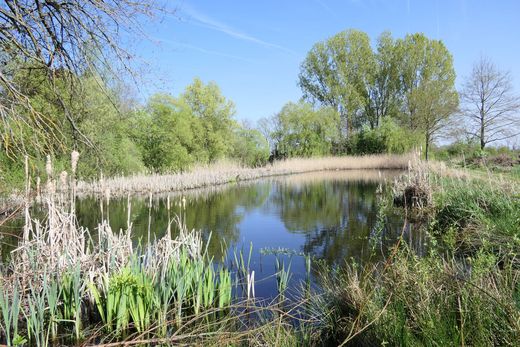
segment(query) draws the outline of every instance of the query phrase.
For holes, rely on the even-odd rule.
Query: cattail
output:
[[[72,174],[75,175],[79,158],[79,154],[80,155],[78,151],[75,150],[71,152],[71,162]]]
[[[46,166],[46,172],[49,179],[52,175],[52,165],[51,156],[49,155],[47,155]]]
[[[66,171],[62,171],[60,174],[60,180],[61,188],[64,189],[67,185],[67,177],[68,175]]]
[[[109,188],[108,187],[105,191],[105,195],[107,206],[108,206],[110,201],[110,197],[111,193]]]
[[[37,197],[40,198],[40,194],[41,188],[40,189],[41,184],[41,180],[39,176],[36,179],[36,189]]]

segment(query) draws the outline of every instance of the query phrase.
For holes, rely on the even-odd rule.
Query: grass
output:
[[[464,345],[484,346],[491,345],[515,345],[520,337],[520,313],[518,305],[518,270],[510,263],[504,263],[501,267],[486,254],[478,255],[471,263],[471,270],[468,270],[469,263],[452,258],[446,258],[439,254],[430,254],[426,257],[419,258],[403,245],[388,267],[384,267],[371,265],[360,269],[353,266],[337,272],[322,272],[324,293],[315,303],[325,312],[321,330],[325,338],[335,344],[364,345],[398,345],[402,346],[435,345],[449,346]]]
[[[517,345],[520,340],[520,264],[517,259],[520,252],[520,188],[517,182],[473,175],[467,172],[461,175],[456,171],[442,177],[423,166],[410,172],[393,186],[386,198],[411,192],[422,194],[406,196],[411,203],[416,198],[425,198],[421,204],[406,204],[402,213],[409,214],[409,209],[423,211],[423,223],[430,235],[430,246],[426,256],[420,257],[404,243],[399,242],[384,262],[364,265],[349,264],[344,268],[324,268],[319,271],[323,295],[312,296],[312,305],[322,318],[319,327],[323,339],[334,345],[390,345],[411,346],[434,345],[450,346],[463,345],[485,346],[490,345]]]
[[[209,257],[199,231],[189,230],[180,217],[170,218],[168,225],[176,222],[179,235],[174,239],[168,231],[163,238],[149,242],[144,246],[132,244],[130,222],[126,231],[114,232],[107,221],[101,221],[98,226],[95,240],[90,231],[78,225],[74,208],[75,190],[63,190],[59,186],[74,185],[74,178],[64,176],[62,182],[50,180],[46,183],[51,193],[41,198],[47,211],[44,220],[33,220],[26,203],[24,234],[8,261],[0,270],[0,341],[9,345],[25,345],[46,346],[60,344],[99,344],[109,346],[121,343],[147,345],[176,343],[187,344],[219,344],[225,341],[234,344],[244,341],[257,342],[258,330],[266,330],[261,326],[287,324],[286,320],[272,320],[281,316],[282,308],[255,300],[254,273],[250,271],[252,244],[247,255],[242,251],[234,253],[235,266],[218,263]],[[289,272],[284,268],[282,272],[286,288]]]

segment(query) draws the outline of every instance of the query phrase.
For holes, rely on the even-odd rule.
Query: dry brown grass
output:
[[[111,196],[125,196],[130,193],[156,193],[185,190],[220,185],[232,182],[252,180],[265,177],[322,171],[341,170],[363,170],[367,169],[378,170],[402,170],[408,167],[414,155],[370,155],[372,156],[352,157],[347,156],[339,157],[311,158],[297,158],[279,161],[267,166],[258,168],[246,168],[230,162],[221,162],[209,165],[199,166],[187,172],[167,174],[135,175],[127,177],[117,177],[99,180],[95,182],[78,182],[77,187],[78,194],[104,194],[108,191]]]

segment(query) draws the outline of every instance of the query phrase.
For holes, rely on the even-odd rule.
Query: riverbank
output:
[[[160,193],[216,186],[232,182],[253,180],[259,178],[321,171],[342,170],[361,170],[365,169],[376,170],[403,170],[407,169],[411,161],[416,160],[413,155],[371,155],[369,156],[355,156],[312,158],[298,158],[275,162],[264,167],[254,168],[242,167],[233,163],[218,163],[207,166],[199,166],[187,172],[182,173],[166,174],[136,175],[124,177],[103,178],[94,182],[79,181],[76,190],[79,195],[105,194],[109,191],[110,196],[123,196],[136,193]]]
[[[423,212],[422,225],[428,233],[428,253],[420,257],[404,242],[398,242],[386,261],[361,267],[353,263],[335,271],[324,267],[320,272],[323,293],[313,303],[322,313],[321,334],[335,345],[395,345],[406,346],[427,345],[464,346],[517,345],[520,340],[520,246],[520,184],[494,174],[482,175],[464,170],[456,170],[437,166],[434,170],[412,171],[402,180],[401,188],[394,186],[386,195],[386,208],[392,208],[392,201],[409,200],[401,212],[406,215],[412,212]]]

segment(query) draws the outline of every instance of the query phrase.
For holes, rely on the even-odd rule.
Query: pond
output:
[[[108,206],[98,198],[85,198],[77,200],[77,216],[80,225],[95,231],[99,221],[107,217],[113,230],[126,229],[130,217],[134,239],[136,243],[163,236],[167,229],[168,221],[179,215],[190,229],[201,230],[204,240],[209,240],[208,253],[220,262],[227,253],[228,259],[237,251],[243,250],[246,258],[252,244],[252,251],[250,268],[255,271],[256,285],[256,295],[260,297],[271,297],[276,294],[275,257],[284,261],[286,267],[290,265],[291,279],[294,283],[307,277],[304,255],[311,255],[314,264],[320,262],[341,265],[348,261],[355,261],[360,264],[381,259],[389,247],[395,243],[402,233],[415,249],[422,249],[423,237],[398,213],[387,215],[382,219],[378,214],[381,202],[378,190],[400,172],[390,171],[331,171],[278,177],[249,182],[242,182],[201,190],[152,197],[151,204],[149,196],[137,196],[111,200]],[[20,226],[19,221],[3,227],[2,232],[10,232]],[[171,211],[167,207],[168,198],[171,202]],[[175,223],[172,228],[175,237]]]

